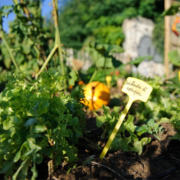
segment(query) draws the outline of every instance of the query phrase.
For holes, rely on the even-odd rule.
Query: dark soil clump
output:
[[[116,152],[108,152],[105,158],[101,161],[99,158],[102,148],[105,144],[107,140],[105,141],[101,139],[102,130],[96,127],[95,117],[90,117],[92,118],[88,118],[87,125],[87,131],[89,131],[86,136],[80,139],[78,145],[79,153],[78,157],[79,161],[74,164],[70,165],[66,165],[62,168],[57,169],[56,173],[54,174],[57,179],[62,180],[97,180],[101,179],[106,180],[143,179],[149,180],[152,179],[169,179],[174,180],[180,178],[180,141],[174,140],[170,140],[169,136],[170,137],[176,133],[173,128],[170,124],[166,123],[163,124],[164,129],[164,133],[162,134],[161,141],[154,138],[150,144],[145,147],[144,152],[140,157],[137,153],[129,152],[124,152],[120,150]],[[69,168],[76,164],[73,169]],[[67,174],[68,169],[69,173]]]

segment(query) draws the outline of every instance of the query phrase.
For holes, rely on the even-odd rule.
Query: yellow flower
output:
[[[106,76],[106,80],[108,88],[112,87],[111,86],[110,84],[112,79],[111,76]]]

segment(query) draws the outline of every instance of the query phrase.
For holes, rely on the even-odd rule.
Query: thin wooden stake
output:
[[[164,52],[164,63],[165,69],[166,79],[169,79],[169,63],[168,54],[170,50],[170,29],[171,31],[170,24],[170,18],[169,16],[165,16],[164,18],[165,24],[165,37]],[[172,1],[171,3],[171,0],[164,0],[164,6],[165,10],[169,9],[171,5]]]

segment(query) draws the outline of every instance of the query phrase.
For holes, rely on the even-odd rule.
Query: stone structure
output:
[[[125,19],[122,26],[125,36],[125,40],[123,44],[124,53],[113,54],[116,58],[124,63],[126,63],[133,60],[138,57],[147,56],[152,56],[152,61],[146,61],[146,60],[141,63],[138,68],[132,66],[131,69],[133,72],[137,72],[147,77],[152,77],[156,75],[159,76],[163,77],[164,75],[164,68],[163,61],[162,57],[158,54],[152,42],[152,35],[154,27],[154,25],[153,21],[142,17],[136,17],[138,18],[126,19]],[[67,52],[67,65],[71,66],[72,68],[72,63],[75,65],[78,70],[80,69],[87,70],[91,67],[92,63],[92,61],[89,55],[85,52],[80,51],[76,53],[73,49],[68,49]],[[74,55],[77,54],[76,56]]]
[[[71,67],[71,68],[75,67],[77,69],[75,70],[80,70],[80,69],[84,70],[88,70],[92,65],[93,63],[88,53],[83,51],[76,51],[71,48],[67,49],[66,50],[67,54],[66,61],[66,65]],[[76,57],[75,55],[76,53]]]
[[[153,61],[145,61],[141,62],[137,69],[137,73],[138,72],[142,75],[146,77],[152,77],[157,76],[164,77],[165,72],[164,69],[164,65],[160,63],[157,63]]]
[[[124,20],[123,25],[122,27],[125,35],[125,40],[123,44],[124,52],[121,56],[123,63],[126,63],[131,60],[133,61],[135,58],[145,56],[153,56],[152,61],[144,61],[140,64],[138,68],[132,67],[132,71],[134,72],[138,72],[143,75],[147,77],[153,77],[154,75],[163,76],[164,76],[164,67],[162,63],[163,61],[162,57],[158,54],[152,42],[152,34],[154,27],[154,22],[146,18],[138,17],[137,18],[129,19]]]

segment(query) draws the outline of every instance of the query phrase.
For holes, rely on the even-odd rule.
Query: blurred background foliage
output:
[[[0,20],[3,16],[7,16],[9,13],[14,12],[16,17],[13,21],[9,23],[9,33],[6,33],[3,31],[2,22],[0,24],[1,29],[2,33],[2,40],[0,46],[0,82],[6,81],[7,76],[13,73],[18,71],[17,70],[12,62],[12,58],[9,51],[10,50],[17,64],[18,68],[21,72],[25,72],[31,78],[33,78],[40,68],[46,59],[54,44],[54,34],[48,24],[44,20],[41,14],[41,1],[32,1],[24,0],[24,4],[19,4],[19,0],[14,0],[14,5],[1,7],[0,12],[1,15]],[[54,56],[52,62],[51,60],[50,65],[57,65],[56,56]],[[8,50],[5,40],[7,41],[9,48]]]
[[[100,43],[107,43],[112,44],[121,45],[124,39],[124,35],[121,27],[124,19],[139,16],[145,17],[151,19],[155,22],[158,21],[159,18],[164,9],[164,0],[126,0],[128,1],[120,0],[98,0],[100,1],[92,0],[68,0],[63,6],[59,8],[60,13],[59,14],[59,24],[62,38],[62,42],[65,46],[74,48],[79,50],[83,45],[83,43],[89,39],[95,40]]]
[[[156,23],[154,27],[152,39],[153,43],[157,50],[159,54],[163,57],[164,57],[164,38],[165,34],[164,36],[165,32],[164,34],[165,29],[164,26],[164,17],[160,17],[162,16],[158,17],[156,20]]]
[[[154,42],[159,52],[163,52],[163,41],[164,37],[161,31],[163,27],[163,17],[161,23],[159,19],[164,9],[164,0],[102,0],[63,0],[63,2],[59,8],[59,26],[61,37],[61,41],[64,47],[77,49],[78,50],[82,48],[84,44],[87,44],[94,41],[101,44],[108,44],[121,46],[125,37],[122,30],[122,24],[125,19],[140,16],[152,19],[156,23],[154,37]],[[20,71],[28,73],[29,78],[33,78],[42,66],[54,45],[54,27],[53,16],[49,15],[49,17],[43,18],[41,14],[41,4],[43,0],[30,1],[24,0],[24,4],[18,4],[19,0],[13,0],[15,4],[12,6],[5,6],[0,9],[1,15],[0,19],[13,11],[16,15],[15,20],[9,23],[10,29],[9,33],[4,33],[6,39],[10,47]],[[15,72],[15,67],[5,44],[1,40],[0,47],[0,83],[6,81],[6,76]],[[47,68],[52,66],[60,69],[60,65],[58,60],[58,56],[56,53],[49,62]],[[24,7],[27,7],[29,15],[24,11]],[[67,67],[66,70],[68,72]]]

